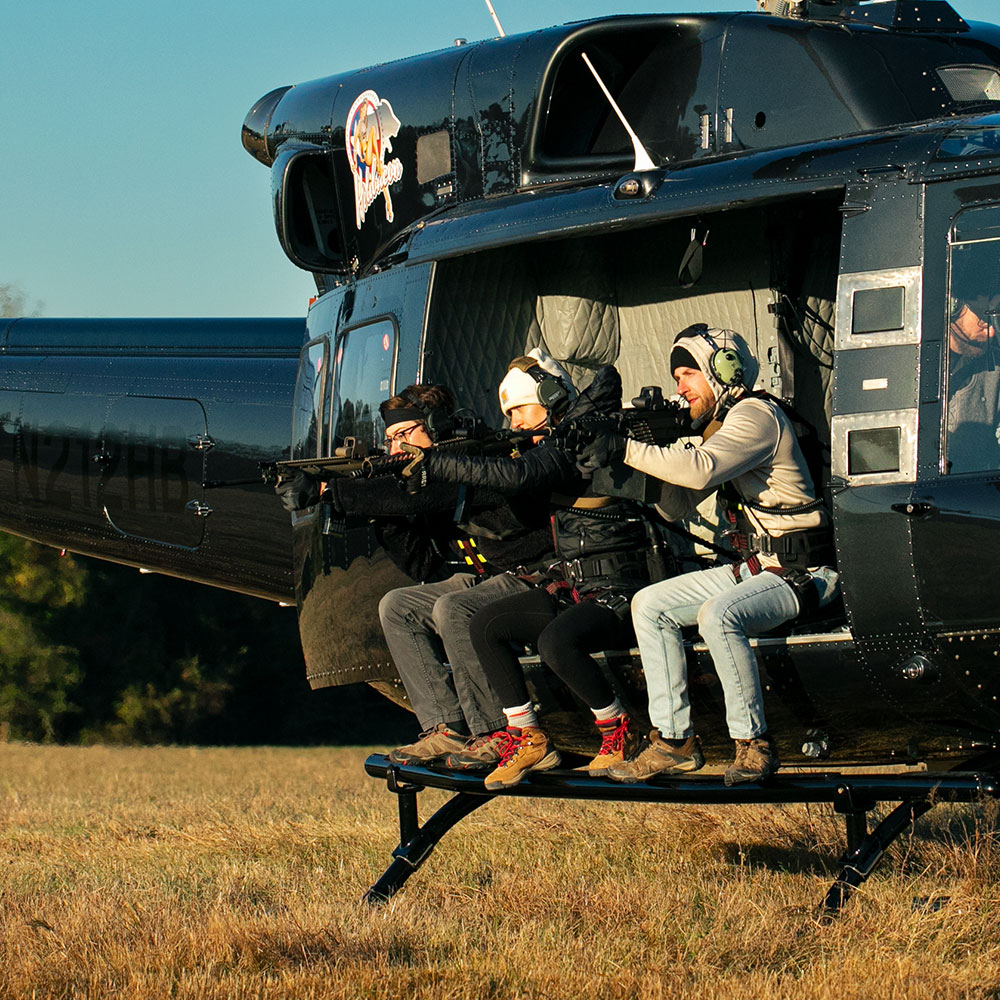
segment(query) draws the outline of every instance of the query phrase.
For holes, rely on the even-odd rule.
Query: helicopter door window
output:
[[[835,347],[842,350],[915,344],[919,342],[919,322],[922,292],[922,279],[921,268],[913,267],[841,275],[838,283],[837,310],[838,321],[835,333]]]
[[[397,337],[396,325],[392,320],[383,319],[346,332],[339,338],[335,358],[336,386],[331,411],[334,449],[343,447],[348,438],[354,438],[359,453],[364,455],[383,446],[385,428],[379,413],[379,404],[391,395],[392,390]]]
[[[997,342],[997,328],[1000,324],[1000,239],[982,238],[988,229],[996,230],[997,208],[989,207],[964,213],[956,227],[952,244],[947,326],[948,352],[946,446],[942,471],[952,474],[1000,470],[1000,353]],[[979,218],[990,225],[981,227],[974,225]]]
[[[323,405],[328,368],[328,339],[324,337],[313,340],[304,347],[300,356],[293,418],[291,458],[296,459],[311,458],[323,455],[323,442],[321,438]]]

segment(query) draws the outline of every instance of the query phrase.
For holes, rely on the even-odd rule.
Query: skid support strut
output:
[[[456,824],[492,797],[458,792],[439,809],[421,826],[419,822],[417,795],[423,786],[400,781],[398,770],[391,766],[386,773],[387,786],[397,797],[399,815],[400,843],[392,852],[394,860],[382,875],[363,897],[364,901],[373,905],[387,902],[423,863],[443,836]]]
[[[867,832],[866,815],[873,804],[869,804],[865,809],[858,808],[850,810],[842,808],[840,801],[835,802],[835,809],[839,812],[844,812],[847,825],[848,848],[842,859],[843,868],[824,899],[823,908],[828,913],[837,913],[848,899],[851,893],[865,881],[893,841],[934,805],[929,799],[901,802],[872,832]]]

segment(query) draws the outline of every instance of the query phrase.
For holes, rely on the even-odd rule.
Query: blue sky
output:
[[[0,61],[2,183],[0,187],[0,283],[15,282],[49,316],[302,316],[314,288],[311,277],[288,262],[277,243],[270,214],[268,170],[248,157],[240,143],[240,125],[253,102],[271,89],[446,46],[457,37],[493,37],[495,29],[482,0],[388,0],[369,6],[337,0],[284,0],[279,4],[248,0],[176,0],[164,3],[105,0],[37,0],[8,6],[3,17],[3,57]],[[607,0],[493,0],[507,33],[608,14],[647,11],[753,10],[754,1],[661,0],[651,6],[623,7]],[[973,21],[1000,19],[995,0],[952,0],[959,12]]]

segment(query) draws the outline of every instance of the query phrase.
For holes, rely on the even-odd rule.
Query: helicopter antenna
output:
[[[489,13],[492,18],[501,37],[506,37],[506,34],[496,13],[491,0],[484,0]]]
[[[629,123],[600,76],[598,72],[585,52],[581,52],[581,56],[631,139],[635,156],[634,171],[636,172],[656,169],[655,165],[639,138]],[[489,4],[489,0],[485,1]]]

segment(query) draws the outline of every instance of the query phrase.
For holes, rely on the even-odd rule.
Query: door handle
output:
[[[207,517],[212,513],[214,508],[208,504],[198,499],[192,499],[185,504],[185,508],[199,517]]]
[[[939,513],[939,509],[932,503],[925,501],[912,501],[905,503],[892,504],[892,510],[909,517],[920,518],[924,518],[933,516]]]

